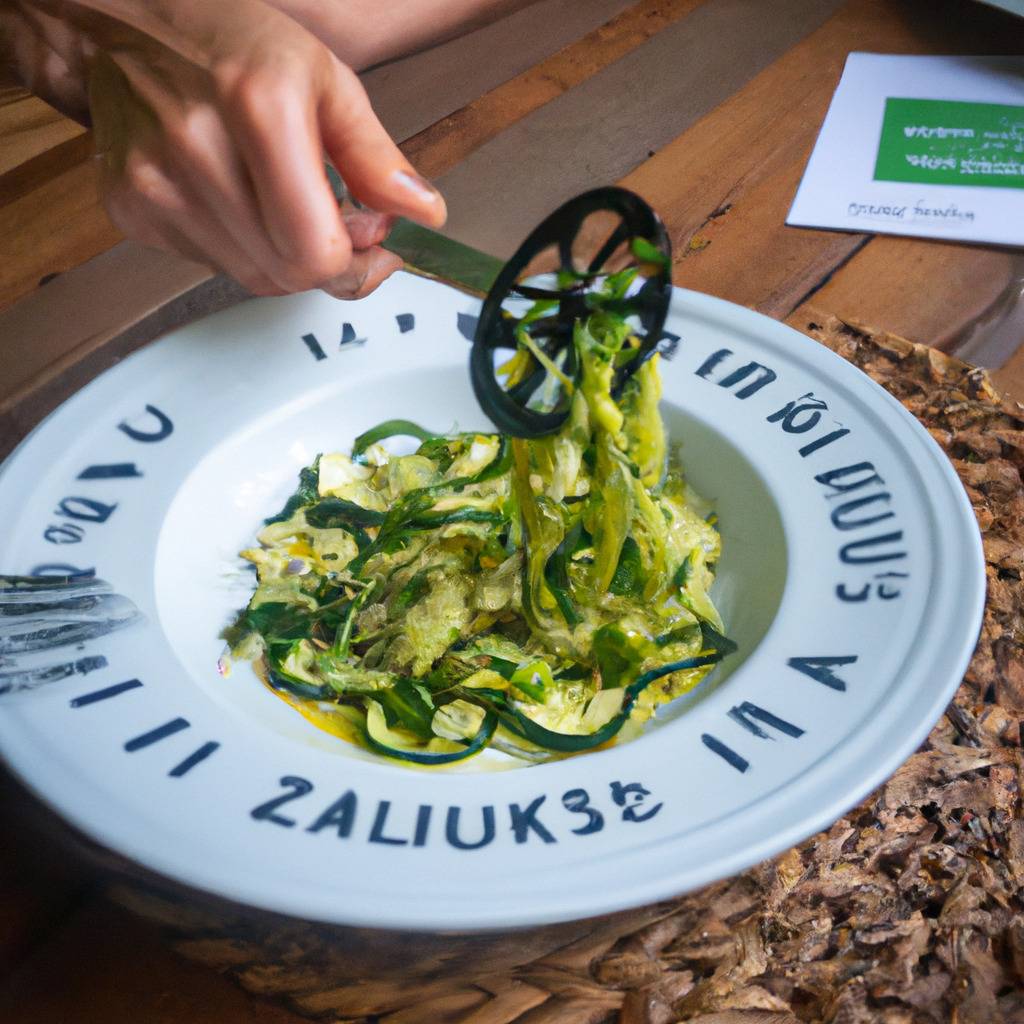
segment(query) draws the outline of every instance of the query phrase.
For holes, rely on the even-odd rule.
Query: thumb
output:
[[[401,215],[430,227],[440,227],[446,219],[447,211],[441,194],[414,170],[377,119],[362,85],[352,71],[339,63],[333,84],[322,97],[319,112],[321,133],[327,154],[345,181],[348,191],[361,203],[381,213]]]

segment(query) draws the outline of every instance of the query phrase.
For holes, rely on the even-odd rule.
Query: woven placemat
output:
[[[800,1022],[912,1024],[1011,1024],[1024,1021],[1024,823],[1021,819],[1021,717],[1024,712],[1024,408],[999,398],[984,371],[903,339],[812,312],[797,326],[872,376],[924,423],[952,461],[972,502],[984,537],[989,591],[983,630],[966,678],[946,713],[922,747],[885,785],[827,830],[775,859],[730,879],[662,905],[542,933],[516,932],[476,947],[453,936],[446,952],[399,980],[400,965],[420,956],[415,944],[399,938],[375,977],[356,983],[339,983],[359,945],[311,960],[311,927],[297,924],[255,942],[245,926],[202,915],[187,917],[175,900],[122,889],[120,899],[167,925],[174,947],[236,977],[246,988],[285,1000],[295,1011],[320,1020],[396,1024],[665,1024],[675,1020],[709,1024],[793,1024]]]

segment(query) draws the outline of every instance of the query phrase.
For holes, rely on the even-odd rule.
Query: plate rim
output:
[[[933,688],[927,711],[919,713],[917,725],[876,760],[874,769],[860,775],[829,803],[822,803],[815,814],[800,813],[790,825],[700,870],[664,871],[653,878],[624,887],[619,884],[594,897],[582,913],[577,907],[538,908],[502,916],[498,921],[485,914],[436,917],[377,911],[372,916],[316,914],[316,906],[295,887],[298,899],[282,900],[276,888],[269,899],[253,899],[252,892],[264,889],[207,884],[183,867],[179,872],[134,855],[93,833],[86,823],[40,791],[4,754],[4,759],[12,773],[58,817],[101,848],[171,882],[249,907],[340,926],[363,926],[410,931],[448,930],[491,931],[506,928],[540,926],[600,916],[677,896],[736,873],[777,854],[832,824],[898,769],[928,735],[962,681],[982,625],[986,593],[985,563],[981,538],[970,503],[951,463],[922,424],[878,383],[836,353],[784,323],[728,301],[685,289],[673,288],[673,304],[683,317],[706,310],[711,319],[738,318],[745,333],[760,341],[775,335],[780,345],[797,340],[812,364],[822,361],[829,383],[836,381],[831,369],[839,367],[839,377],[852,372],[860,386],[868,385],[889,413],[897,416],[926,451],[947,485],[950,510],[955,506],[965,545],[959,561],[974,573],[960,575],[965,591],[970,587],[965,633],[971,637],[961,645],[959,657],[946,669],[947,683]],[[70,402],[105,378],[116,366],[95,378],[50,413],[26,435],[0,466],[0,486],[11,465],[40,431]],[[779,789],[787,789],[815,774],[816,760],[802,776],[787,780]],[[832,753],[856,740],[856,731],[832,749]],[[926,507],[933,516],[935,497],[928,493]],[[666,837],[663,843],[678,842],[678,837]],[[896,447],[905,450],[908,445],[901,439]],[[849,393],[846,383],[840,379],[841,388]],[[173,338],[180,329],[163,336]]]

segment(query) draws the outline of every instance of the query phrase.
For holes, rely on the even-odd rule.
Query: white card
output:
[[[1024,246],[1024,56],[980,57],[899,56],[851,52],[786,222],[791,225]]]

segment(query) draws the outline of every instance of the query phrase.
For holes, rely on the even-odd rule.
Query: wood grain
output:
[[[623,181],[650,201],[671,228],[676,257],[675,283],[735,301],[783,318],[836,271],[833,295],[840,299],[844,271],[836,269],[865,245],[866,235],[787,227],[784,220],[848,53],[853,49],[880,52],[929,52],[937,48],[928,17],[930,10],[942,15],[968,49],[988,53],[1006,44],[1008,31],[1022,33],[1001,14],[946,1],[930,5],[871,0],[853,0],[827,22]],[[938,291],[946,286],[946,274],[958,275],[969,288],[973,272],[964,270],[959,256],[934,243],[917,241],[903,249],[887,239],[850,270],[850,293],[868,278],[893,271],[884,265],[896,251],[923,261],[917,281],[934,274]],[[967,260],[978,259],[981,279],[1000,261],[970,248]],[[878,311],[888,320],[899,297],[890,297]]]
[[[115,245],[121,238],[101,209],[88,160],[91,150],[90,137],[82,128],[8,81],[0,84],[0,204],[0,311],[34,289],[41,279],[81,263]],[[629,7],[629,0],[544,0],[539,4],[440,47],[367,72],[363,77],[380,119],[392,135],[400,142],[551,54]],[[593,68],[602,62],[598,55],[586,65]],[[499,131],[505,123],[493,120],[492,130]],[[536,24],[546,25],[545,32],[535,31]]]
[[[83,131],[21,162],[0,176],[0,207],[5,206],[34,192],[56,177],[87,161],[93,152],[92,133]]]
[[[19,436],[75,387],[127,351],[128,337],[146,340],[134,318],[148,318],[164,330],[180,322],[179,313],[210,300],[207,293],[186,299],[188,288],[206,288],[215,275],[193,265],[132,246],[122,256],[66,278],[39,300],[0,316],[0,331],[12,338],[6,357],[11,370],[0,383],[0,451],[9,450]],[[88,160],[91,139],[78,129],[63,143],[30,156],[22,147],[23,161],[0,177],[0,227],[12,241],[9,261],[0,270],[0,306],[33,291],[41,279],[107,250],[119,239],[96,200]],[[623,1],[587,4],[586,10],[565,18],[563,0],[530,8],[534,20],[557,19],[557,30],[524,48],[510,45],[522,32],[522,14],[431,52],[432,72],[441,84],[425,91],[412,89],[428,55],[410,58],[369,74],[384,118],[398,138],[412,125],[399,100],[416,92],[419,116],[440,117],[465,90],[500,81],[512,66],[504,57],[481,67],[481,47],[485,44],[503,53],[522,50],[517,60],[551,52],[562,39],[627,5]],[[573,48],[565,58],[560,53],[541,75],[568,88],[694,5],[698,0],[668,0],[657,5],[646,2],[610,28],[587,37],[595,47]],[[519,86],[527,100],[491,107],[487,122],[493,132],[504,124],[494,116],[503,106],[506,119],[543,101],[529,86],[530,77]],[[94,300],[110,288],[132,298],[127,302]],[[137,325],[103,356],[102,349],[131,323]],[[154,311],[163,303],[170,304],[162,319],[154,320]],[[478,111],[474,107],[468,117],[479,131]],[[470,142],[471,132],[460,134],[463,148]],[[467,73],[457,73],[461,61]]]
[[[806,303],[825,309],[843,319],[854,318],[903,337],[947,351],[954,348],[967,326],[983,315],[1001,296],[1015,273],[1015,258],[1004,249],[985,249],[935,241],[877,235],[858,251],[792,313],[793,317],[801,320]]]
[[[482,146],[437,182],[448,198],[449,220],[445,230],[450,236],[499,256],[509,256],[530,228],[561,202],[586,189],[620,179],[698,119],[717,106],[825,20],[840,4],[840,0],[776,0],[767,19],[759,0],[707,0],[687,16],[667,26],[653,38]]]
[[[60,114],[42,100],[30,94],[20,86],[0,83],[0,139],[4,140],[0,152],[0,178],[11,169],[85,132],[84,128]]]
[[[690,12],[704,0],[640,0],[621,14],[547,59],[432,125],[402,144],[403,151],[424,175],[433,178],[449,170],[475,150],[530,113],[578,85]]]
[[[124,241],[117,246],[37,289],[9,310],[0,312],[0,338],[5,339],[5,373],[0,376],[0,458],[7,454],[22,436],[57,404],[109,366],[150,339],[171,328],[241,300],[247,295],[238,283],[171,255]]]
[[[424,52],[365,72],[361,77],[377,113],[389,133],[399,142],[407,139],[565,47],[630,7],[632,0],[543,0],[492,24]]]
[[[97,189],[92,162],[87,160],[63,171],[31,191],[0,207],[0,307],[35,289],[43,276],[68,270],[105,251],[121,240],[121,235],[112,225],[97,200]]]

